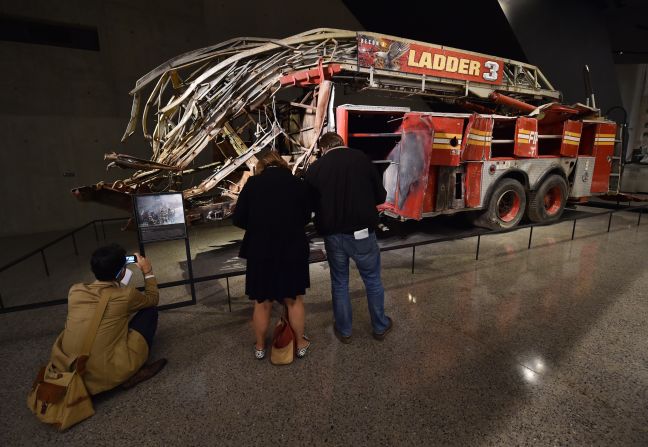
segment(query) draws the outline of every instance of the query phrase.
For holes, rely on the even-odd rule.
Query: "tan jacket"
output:
[[[53,347],[51,360],[58,371],[67,369],[81,351],[88,329],[100,297],[100,291],[105,290],[109,295],[109,300],[88,360],[83,378],[89,393],[94,394],[111,389],[127,380],[144,364],[148,357],[148,345],[143,336],[136,331],[128,330],[129,317],[138,310],[158,305],[159,295],[155,278],[145,279],[145,292],[141,293],[132,287],[119,287],[118,283],[98,281],[88,284],[76,284],[71,287],[68,298],[68,313],[65,328],[56,341]]]

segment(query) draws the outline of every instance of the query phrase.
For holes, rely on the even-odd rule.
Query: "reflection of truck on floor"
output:
[[[527,116],[516,117],[488,114],[410,112],[407,108],[346,105],[339,106],[336,111],[337,129],[349,146],[363,150],[382,172],[385,187],[388,191],[387,202],[379,208],[388,216],[404,219],[415,219],[442,214],[481,209],[484,213],[475,221],[478,225],[496,229],[513,227],[526,215],[531,222],[547,222],[558,219],[568,201],[581,202],[592,196],[609,194],[611,177],[614,185],[619,172],[612,172],[612,166],[619,166],[614,149],[617,144],[615,123],[600,118],[580,120],[563,119],[587,111],[584,106],[568,107],[553,103],[538,112],[544,115],[542,120]]]

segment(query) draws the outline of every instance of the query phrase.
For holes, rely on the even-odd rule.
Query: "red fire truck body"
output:
[[[348,145],[363,150],[382,172],[388,200],[380,208],[386,215],[406,220],[471,210],[485,210],[477,224],[492,228],[509,228],[518,224],[525,214],[533,222],[547,222],[559,218],[567,201],[582,201],[591,196],[607,194],[616,135],[616,123],[599,118],[590,120],[550,119],[548,115],[556,110],[547,109],[540,126],[537,118],[481,114],[412,112],[408,108],[342,105],[336,108],[336,129]]]
[[[239,38],[173,58],[139,79],[133,91],[133,107],[124,138],[135,132],[142,103],[141,128],[153,151],[150,161],[118,153],[106,154],[110,166],[136,170],[129,178],[109,184],[100,183],[73,190],[76,197],[131,209],[130,194],[181,189],[187,204],[186,217],[192,222],[216,220],[230,217],[239,193],[263,150],[275,149],[291,160],[293,174],[303,175],[316,157],[318,136],[331,130],[341,134],[347,145],[366,152],[383,178],[388,200],[378,208],[386,215],[403,220],[482,209],[476,224],[496,229],[514,227],[525,215],[531,222],[547,222],[558,219],[568,201],[582,201],[593,195],[619,194],[624,161],[615,123],[602,117],[591,91],[586,104],[561,105],[561,95],[534,65],[490,55],[375,33],[330,29],[316,29],[283,39]],[[337,104],[336,91],[345,99],[347,93],[363,95],[381,106]],[[213,141],[213,162],[194,167],[195,158]],[[411,99],[431,110],[424,112],[386,104],[412,104]],[[152,89],[147,102],[143,101],[145,89]]]

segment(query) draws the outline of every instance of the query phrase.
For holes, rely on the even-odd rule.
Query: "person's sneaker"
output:
[[[345,336],[340,333],[335,325],[334,326],[334,332],[335,336],[339,339],[339,341],[345,344],[350,344],[351,342],[351,336]]]
[[[143,366],[131,377],[120,386],[124,389],[129,389],[140,383],[145,381],[153,377],[163,369],[167,363],[167,359],[162,358],[154,362]]]
[[[373,335],[374,339],[378,340],[379,341],[383,341],[388,333],[390,332],[393,326],[393,322],[391,318],[387,317],[389,321],[389,323],[387,327],[384,332],[380,333],[375,333],[374,331]]]

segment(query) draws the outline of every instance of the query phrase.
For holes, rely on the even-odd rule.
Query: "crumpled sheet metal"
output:
[[[374,87],[374,70],[358,67],[357,33],[353,31],[320,28],[278,40],[247,37],[235,39],[180,55],[162,64],[139,79],[131,92],[133,99],[130,118],[123,139],[133,134],[139,126],[153,153],[149,161],[122,154],[108,154],[109,166],[136,169],[131,176],[118,182],[118,190],[127,194],[148,190],[159,191],[171,184],[169,175],[190,171],[195,160],[210,142],[222,138],[236,121],[245,118],[255,129],[253,141],[247,140],[247,151],[224,158],[214,170],[197,185],[187,187],[183,192],[185,198],[196,201],[199,196],[224,190],[223,196],[230,198],[237,193],[220,185],[243,165],[252,166],[256,155],[266,147],[271,146],[280,134],[297,149],[293,173],[305,169],[311,160],[317,139],[323,129],[333,93],[332,82],[323,81],[302,98],[302,104],[314,113],[304,113],[298,138],[288,134],[276,109],[275,96],[283,86],[281,80],[285,75],[336,63],[352,74],[351,84],[365,77],[367,82],[365,88]],[[414,76],[395,72],[383,72],[381,76]]]
[[[162,65],[140,79],[133,91],[133,106],[124,139],[133,133],[137,127],[143,89],[157,80],[142,110],[141,125],[145,138],[150,141],[153,153],[149,165],[139,164],[140,170],[124,181],[125,185],[152,181],[157,172],[170,165],[185,170],[207,145],[219,135],[223,126],[246,111],[261,107],[268,103],[279,88],[279,79],[288,72],[316,66],[320,58],[353,61],[355,57],[355,33],[341,30],[319,29],[280,40],[245,38],[232,40],[215,46],[182,55]],[[208,185],[214,186],[227,175],[238,160],[233,160],[219,169],[221,174],[208,183],[184,191],[187,198],[209,190]],[[269,143],[280,132],[273,126],[257,137],[257,142]],[[173,77],[177,79],[179,70],[190,73],[180,89],[174,88]],[[127,156],[118,155],[111,159],[115,165],[128,166]],[[150,133],[148,128],[151,112],[155,108],[154,128]],[[247,158],[263,148],[254,143],[254,148],[243,158]],[[323,116],[317,121],[323,124]]]

